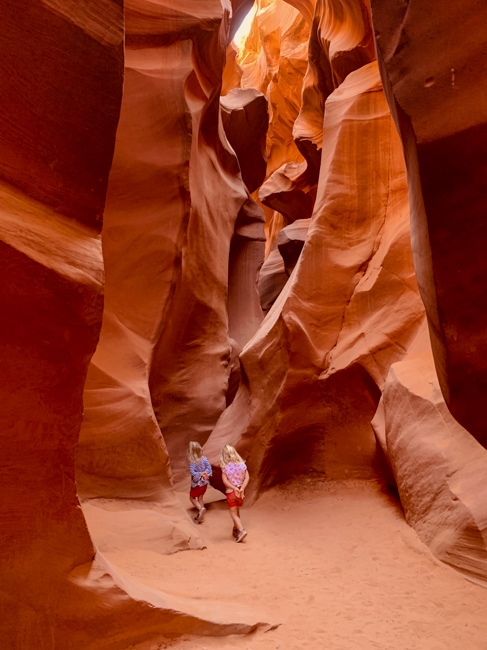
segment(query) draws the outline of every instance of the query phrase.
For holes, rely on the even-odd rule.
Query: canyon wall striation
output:
[[[443,395],[453,415],[485,447],[487,442],[487,426],[484,404],[487,387],[487,344],[484,308],[486,297],[484,242],[487,235],[485,188],[487,184],[487,125],[485,77],[487,64],[487,41],[484,28],[487,18],[487,7],[482,2],[451,3],[434,16],[421,2],[372,1],[372,10],[379,59],[390,104],[403,142],[411,197],[412,245],[418,282],[427,313],[434,358]],[[469,38],[457,38],[457,25],[462,25],[462,31]]]
[[[0,646],[12,648],[61,648],[65,631],[78,623],[73,604],[83,591],[71,578],[81,567],[90,565],[95,553],[79,504],[75,479],[75,453],[83,411],[82,395],[88,364],[98,340],[103,308],[103,267],[100,230],[122,94],[123,70],[123,14],[121,1],[103,0],[96,11],[81,11],[70,2],[33,2],[20,11],[10,2],[0,2],[0,40],[2,83],[0,94],[1,155],[0,160],[0,265],[2,277],[0,296],[0,339],[2,366],[0,377],[0,423],[2,439],[0,517],[0,547],[2,586],[0,596]]]
[[[487,18],[486,7],[477,2],[442,6],[441,15],[432,15],[421,3],[371,2],[378,57],[386,94],[401,138],[408,172],[412,250],[416,276],[427,316],[429,337],[423,332],[402,362],[392,365],[375,420],[376,432],[391,462],[407,520],[438,557],[466,574],[469,578],[484,584],[487,576],[487,510],[485,506],[486,457],[486,431],[484,400],[487,387],[487,343],[483,318],[487,294],[484,254],[487,166],[485,70],[487,47],[483,26]],[[457,39],[457,25],[465,29],[468,39]]]
[[[186,632],[215,635],[248,632],[260,625],[257,614],[222,606],[204,611],[193,601],[174,597],[135,583],[109,556],[112,549],[166,553],[204,545],[174,492],[167,448],[160,429],[168,418],[180,419],[187,436],[202,436],[225,407],[231,345],[228,333],[227,294],[231,246],[235,234],[241,238],[238,253],[244,257],[248,243],[258,249],[234,271],[234,283],[249,271],[254,278],[264,252],[263,215],[250,201],[235,156],[224,136],[219,113],[219,93],[229,26],[229,3],[186,2],[184,15],[165,7],[147,7],[145,3],[104,0],[98,4],[43,0],[18,13],[9,1],[0,2],[2,64],[0,188],[1,338],[3,369],[0,382],[2,450],[0,639],[2,647],[51,649],[122,648],[135,641]],[[200,361],[188,378],[188,363],[177,372],[176,350]],[[259,305],[256,287],[245,302]],[[153,371],[152,361],[163,359],[159,372]],[[184,459],[184,440],[176,449]],[[188,418],[196,426],[186,432]]]
[[[164,2],[35,0],[19,13],[9,0],[0,0],[2,87],[0,91],[0,313],[1,533],[0,639],[5,647],[46,650],[125,649],[129,643],[184,633],[220,635],[244,633],[266,626],[255,613],[220,603],[204,607],[190,595],[178,598],[138,583],[116,562],[119,555],[137,552],[164,554],[205,546],[177,493],[188,488],[186,450],[189,440],[199,440],[216,469],[222,445],[235,444],[250,468],[249,504],[265,490],[295,477],[383,479],[397,490],[407,520],[437,557],[484,586],[487,578],[486,433],[483,399],[486,389],[487,348],[483,325],[486,158],[484,7],[476,0],[446,8],[439,17],[412,2],[349,0],[256,0],[253,24],[242,52],[230,42],[251,0],[168,0]],[[457,39],[457,25],[466,21],[469,39]]]
[[[253,499],[264,488],[295,474],[315,472],[326,478],[382,476],[398,489],[407,520],[438,557],[477,581],[485,582],[487,522],[482,487],[485,477],[485,450],[472,437],[483,443],[483,417],[480,400],[485,391],[481,315],[486,283],[480,280],[484,182],[483,94],[470,64],[486,46],[480,35],[472,47],[450,47],[458,8],[449,10],[442,19],[446,30],[437,33],[428,15],[414,4],[406,8],[373,3],[373,20],[385,93],[379,80],[375,58],[370,17],[366,4],[329,2],[289,2],[312,27],[309,37],[308,66],[302,85],[301,107],[289,135],[307,160],[299,163],[316,185],[311,219],[296,219],[292,205],[307,205],[283,171],[293,165],[294,148],[277,171],[271,171],[258,193],[261,201],[280,195],[282,212],[273,214],[267,257],[260,273],[259,288],[266,320],[240,356],[243,377],[234,401],[220,419],[207,444],[208,454],[216,461],[219,448],[230,439],[248,459],[254,479],[250,488]],[[246,65],[241,84],[250,79],[271,97],[264,83],[277,69],[271,58],[255,57],[257,32],[264,52],[268,40],[277,41],[273,22],[265,23],[270,4],[262,1],[250,39],[250,55],[239,55]],[[436,57],[425,60],[420,52],[427,34]],[[403,166],[401,144],[393,127],[386,98],[402,139],[408,173]],[[481,98],[471,109],[465,94],[469,92]],[[286,108],[272,102],[271,120]],[[275,137],[277,150],[284,137],[269,129],[268,139]],[[460,309],[455,308],[454,292],[461,294]],[[443,113],[444,101],[452,107],[453,114]],[[465,185],[466,169],[474,170]],[[432,347],[425,328],[427,315]]]

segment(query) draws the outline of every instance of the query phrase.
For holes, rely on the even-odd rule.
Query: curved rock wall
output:
[[[226,404],[233,338],[240,339],[238,351],[258,326],[254,305],[258,306],[258,293],[240,292],[248,297],[245,307],[241,303],[239,336],[229,329],[227,298],[230,266],[233,284],[239,286],[254,278],[263,256],[262,215],[249,208],[247,191],[240,176],[238,164],[224,134],[219,113],[219,93],[224,64],[229,14],[219,1],[192,4],[192,13],[177,15],[162,6],[126,5],[126,79],[114,161],[111,173],[103,235],[106,272],[106,303],[100,343],[90,368],[86,390],[86,410],[78,457],[80,485],[87,496],[152,497],[173,507],[171,472],[186,477],[185,451],[191,438],[204,442]],[[246,255],[247,243],[253,251]]]
[[[445,8],[439,18],[417,3],[371,2],[384,93],[374,56],[367,0],[260,0],[241,70],[223,65],[232,52],[227,43],[249,1],[185,0],[183,13],[171,2],[124,1],[102,0],[96,5],[65,0],[33,0],[20,13],[9,0],[1,0],[0,177],[0,308],[1,540],[0,640],[4,647],[51,649],[117,648],[162,634],[250,632],[259,624],[255,615],[223,607],[210,614],[193,601],[142,587],[116,567],[108,554],[114,544],[123,551],[139,547],[161,553],[203,546],[173,489],[175,479],[187,488],[186,449],[188,439],[200,439],[214,464],[224,443],[234,444],[248,461],[252,477],[250,498],[298,473],[315,473],[323,478],[374,477],[392,474],[408,521],[437,556],[484,585],[487,573],[487,515],[484,507],[486,350],[483,322],[486,159],[483,69],[485,65],[484,8],[474,1]],[[219,95],[225,73],[226,105],[232,110],[231,86],[253,87],[267,96],[271,113],[266,184],[260,190],[267,203],[269,257],[261,277],[271,309],[262,324],[256,285],[264,250],[263,213],[248,193],[262,181],[262,171],[245,165],[245,145],[261,148],[261,136],[230,146],[222,126]],[[419,293],[411,256],[408,190],[402,152],[387,102],[399,128],[407,163],[413,250]],[[470,36],[464,43],[451,35],[466,20]],[[421,294],[428,317],[437,374],[434,369]],[[424,57],[425,42],[436,56]],[[266,157],[254,150],[261,168]]]
[[[203,393],[197,382],[209,382],[216,408],[205,394],[209,423],[224,407],[230,348],[226,308],[230,242],[234,235],[259,242],[262,250],[262,214],[252,212],[236,160],[221,130],[218,93],[228,28],[228,3],[186,3],[186,15],[138,2],[125,2],[126,54],[124,79],[124,18],[121,2],[77,3],[66,0],[33,1],[21,13],[9,2],[0,2],[2,69],[0,187],[1,346],[3,367],[0,380],[2,449],[0,499],[2,586],[0,597],[0,646],[46,650],[124,649],[131,643],[157,636],[186,633],[229,634],[248,632],[260,624],[254,614],[223,607],[209,614],[191,602],[140,586],[99,552],[138,547],[161,553],[203,546],[173,490],[168,455],[154,412],[148,385],[152,361],[161,355],[161,331],[174,334],[167,321],[182,319],[168,307],[178,301],[194,331],[210,331],[203,363],[213,360],[214,382],[198,370],[187,385]],[[100,340],[88,372],[83,430],[77,449],[83,410],[83,389],[90,361],[99,338],[104,307]],[[201,313],[196,309],[205,287],[214,287]],[[241,273],[255,277],[256,255]],[[183,336],[182,353],[195,342]],[[83,499],[83,512],[78,501],[78,488]],[[184,459],[185,440],[178,447]],[[99,237],[106,200],[105,223]],[[212,188],[219,198],[211,203]]]
[[[88,365],[98,340],[103,308],[103,269],[100,229],[121,101],[123,74],[123,15],[120,1],[104,0],[88,13],[69,2],[32,2],[20,11],[10,2],[0,2],[0,44],[2,79],[0,94],[1,155],[0,160],[0,342],[2,365],[0,376],[1,483],[0,498],[2,587],[0,597],[0,646],[7,648],[58,648],[68,626],[69,611],[77,597],[69,576],[78,568],[91,562],[95,552],[79,505],[75,480],[74,458],[83,412],[82,392]],[[102,98],[104,111],[98,110]]]
[[[371,1],[379,57],[389,99],[402,139],[407,163],[411,202],[412,240],[416,272],[428,318],[435,362],[443,394],[453,416],[486,447],[487,441],[487,424],[484,404],[487,387],[487,338],[485,334],[485,312],[486,298],[484,242],[487,236],[486,206],[487,164],[487,137],[485,76],[487,71],[486,6],[474,0],[442,6],[441,12],[432,12],[421,2]],[[457,38],[459,24],[468,38]]]
[[[351,73],[325,103],[323,149],[317,199],[303,251],[291,277],[256,335],[242,351],[243,379],[234,402],[221,417],[205,448],[214,461],[224,441],[236,445],[249,462],[253,479],[251,487],[254,497],[265,487],[302,471],[315,471],[330,479],[381,474],[371,423],[390,364],[403,356],[424,315],[416,286],[410,253],[407,187],[401,149],[382,88],[375,61]],[[381,142],[381,147],[369,147],[370,142]]]
[[[442,396],[435,369],[427,328],[425,323],[405,358],[392,365],[384,386],[380,404],[373,420],[374,430],[390,464],[407,521],[437,557],[485,587],[487,583],[487,509],[486,505],[487,451],[452,417]]]

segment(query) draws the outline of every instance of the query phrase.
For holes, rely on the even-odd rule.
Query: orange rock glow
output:
[[[32,0],[19,10],[10,0],[0,0],[0,272],[0,417],[2,448],[0,463],[0,650],[155,650],[166,646],[224,648],[213,637],[229,637],[228,646],[242,650],[248,634],[258,650],[281,645],[263,633],[294,624],[277,607],[261,608],[256,584],[249,595],[231,580],[231,572],[266,573],[259,563],[275,542],[275,557],[292,570],[292,554],[279,557],[279,535],[271,529],[260,548],[239,544],[242,556],[225,550],[230,541],[196,522],[188,500],[187,443],[198,440],[213,468],[208,508],[215,518],[226,511],[219,461],[223,445],[235,445],[251,471],[244,516],[263,527],[267,512],[309,486],[332,493],[336,486],[381,486],[415,542],[455,579],[487,587],[487,337],[485,333],[487,140],[486,39],[487,7],[471,0],[432,11],[417,0],[103,0]],[[254,18],[241,48],[232,40],[250,8]],[[303,538],[317,515],[293,513]],[[468,647],[468,637],[458,636],[446,650]],[[319,594],[317,577],[299,579]],[[315,640],[337,649],[321,629]],[[313,547],[310,556],[324,558],[328,549]],[[163,559],[178,556],[173,574]],[[328,514],[319,513],[322,538]],[[204,573],[204,588],[191,578]]]

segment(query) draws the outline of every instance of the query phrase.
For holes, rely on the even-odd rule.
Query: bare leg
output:
[[[194,508],[195,508],[199,511],[201,508],[198,498],[192,497],[190,495],[190,501]]]
[[[241,523],[239,508],[236,506],[229,508],[229,511],[233,522],[234,528],[238,530],[240,532],[243,528],[242,521]]]
[[[206,509],[204,505],[204,496],[202,495],[198,498],[199,510],[197,518],[198,523],[202,523],[205,515]]]

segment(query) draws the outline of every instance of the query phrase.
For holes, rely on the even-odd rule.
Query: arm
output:
[[[238,489],[230,482],[230,481],[225,472],[225,470],[222,470],[222,479],[225,486],[226,487],[234,491]]]
[[[196,471],[195,467],[195,463],[189,463],[189,468],[193,482],[196,483],[200,480],[201,480],[202,474],[201,472]]]
[[[243,483],[241,487],[242,490],[245,490],[249,482],[250,478],[248,470],[246,470],[246,471]]]
[[[237,495],[241,498],[243,499],[245,495],[245,489],[247,486],[249,482],[250,478],[248,470],[246,470],[244,479],[242,485],[238,490]]]
[[[204,473],[206,474],[206,478],[209,479],[212,475],[212,469],[211,465],[206,457],[205,458],[205,469]]]

